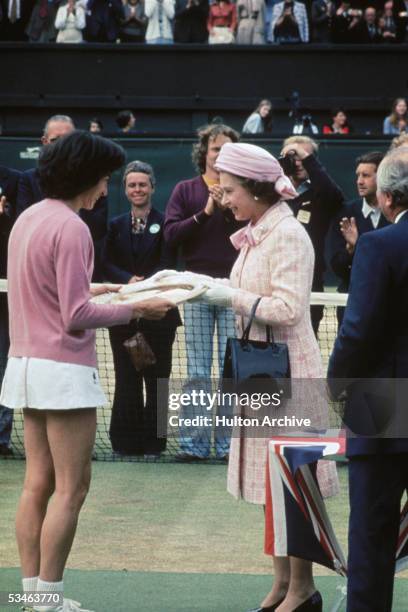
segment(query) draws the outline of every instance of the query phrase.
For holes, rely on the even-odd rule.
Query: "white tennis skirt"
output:
[[[107,399],[101,387],[97,369],[82,365],[54,361],[45,359],[21,357],[9,357],[0,394],[0,404],[12,409],[30,408],[48,410],[65,410],[83,408],[93,408],[108,404]]]

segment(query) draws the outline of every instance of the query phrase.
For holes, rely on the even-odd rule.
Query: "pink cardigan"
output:
[[[132,305],[98,305],[90,303],[89,286],[93,268],[93,243],[88,228],[75,212],[60,200],[45,199],[27,209],[17,220],[10,235],[8,261],[8,297],[10,320],[10,357],[34,357],[95,367],[97,363],[95,344],[95,328],[128,323],[132,315]]]

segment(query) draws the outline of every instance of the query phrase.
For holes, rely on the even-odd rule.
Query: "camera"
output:
[[[292,152],[288,152],[285,156],[279,156],[278,160],[282,168],[285,175],[290,177],[296,173],[296,153]]]

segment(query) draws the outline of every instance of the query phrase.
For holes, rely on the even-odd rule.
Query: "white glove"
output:
[[[225,307],[231,307],[233,297],[237,294],[238,290],[221,284],[213,283],[210,287],[199,299],[202,301],[211,305],[215,305]]]

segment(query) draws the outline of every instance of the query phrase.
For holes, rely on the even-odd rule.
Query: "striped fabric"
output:
[[[324,457],[345,453],[345,438],[318,438],[296,439],[284,437],[277,437],[269,441],[268,451],[266,488],[265,533],[265,553],[278,556],[293,556],[312,561],[327,567],[344,577],[348,574],[345,558],[330,521],[315,475],[315,463]],[[402,510],[399,536],[396,554],[396,572],[408,568],[408,501]]]

